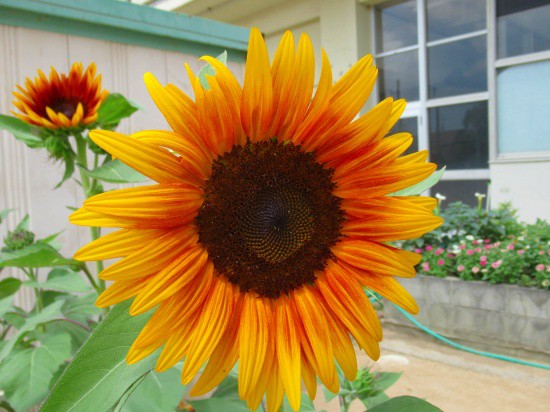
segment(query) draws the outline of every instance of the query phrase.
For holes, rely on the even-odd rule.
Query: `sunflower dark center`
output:
[[[332,169],[325,168],[316,162],[313,154],[301,152],[300,147],[290,143],[282,144],[275,141],[265,141],[236,147],[213,162],[212,176],[205,184],[205,200],[196,219],[200,241],[207,249],[217,271],[245,291],[253,291],[262,296],[274,298],[315,280],[315,271],[322,270],[332,255],[330,249],[338,240],[344,215],[340,207],[340,199],[333,195]]]
[[[51,105],[52,110],[57,113],[63,113],[68,119],[72,118],[76,111],[77,107],[74,103],[68,100],[60,100]]]

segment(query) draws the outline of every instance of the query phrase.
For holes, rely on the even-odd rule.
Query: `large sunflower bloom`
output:
[[[436,204],[432,198],[387,196],[424,179],[435,170],[424,151],[399,158],[413,140],[408,132],[385,137],[402,113],[406,102],[387,99],[355,121],[370,92],[377,74],[370,55],[363,58],[333,85],[329,59],[324,55],[320,80],[314,96],[314,57],[310,39],[302,34],[296,51],[292,33],[284,34],[271,66],[264,40],[256,28],[251,33],[243,88],[225,66],[211,57],[202,57],[217,70],[206,91],[187,66],[195,97],[194,101],[173,85],[162,86],[150,73],[145,75],[146,86],[174,131],[145,131],[129,136],[107,131],[93,131],[90,136],[98,145],[158,183],[152,186],[124,189],[91,197],[70,219],[74,224],[122,228],[80,249],[74,257],[81,260],[124,258],[102,271],[100,278],[115,282],[96,301],[101,308],[134,297],[129,314],[136,315],[158,307],[128,352],[127,361],[133,364],[163,346],[156,370],[163,371],[185,358],[181,381],[187,385],[206,362],[205,368],[191,393],[198,396],[216,387],[239,360],[239,395],[255,410],[265,393],[269,410],[276,412],[285,393],[293,409],[299,409],[302,378],[311,399],[316,393],[316,376],[333,392],[339,391],[336,361],[350,380],[356,377],[357,365],[351,336],[372,359],[378,359],[382,328],[363,288],[370,288],[414,314],[418,309],[413,299],[392,276],[412,277],[420,256],[385,244],[389,241],[414,238],[438,226],[442,220],[431,213]]]
[[[16,98],[13,102],[14,106],[19,109],[21,113],[11,112],[16,116],[30,124],[51,129],[76,127],[93,123],[98,118],[97,110],[109,92],[101,89],[101,75],[96,75],[96,66],[92,62],[85,71],[81,63],[74,63],[68,75],[64,74],[59,75],[52,66],[49,80],[40,69],[33,83],[28,77],[25,82],[26,89],[17,84],[18,91],[13,93]]]

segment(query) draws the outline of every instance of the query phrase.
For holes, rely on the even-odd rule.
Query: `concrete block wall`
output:
[[[523,349],[550,354],[550,292],[545,290],[508,285],[493,285],[483,282],[463,281],[456,278],[437,278],[420,275],[412,279],[401,279],[400,283],[414,296],[420,307],[420,312],[417,316],[418,321],[429,328],[445,336],[463,341],[478,342],[487,345],[495,345],[515,349]],[[384,307],[384,317],[386,321],[406,326],[413,326],[392,304],[386,303]]]

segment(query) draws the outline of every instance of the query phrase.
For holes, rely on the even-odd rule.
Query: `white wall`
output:
[[[7,114],[12,110],[12,91],[28,77],[35,78],[38,68],[49,74],[50,66],[54,66],[58,71],[67,72],[72,62],[81,61],[85,66],[94,61],[103,77],[103,87],[113,92],[118,92],[135,101],[144,108],[122,123],[118,130],[126,133],[147,129],[168,129],[168,126],[150,98],[142,80],[143,74],[150,70],[162,83],[173,82],[188,93],[192,92],[183,66],[186,61],[195,70],[201,66],[196,56],[73,36],[33,30],[25,28],[0,25],[0,113]],[[16,209],[0,227],[0,238],[4,238],[8,228],[13,229],[18,221],[28,212],[31,217],[31,228],[39,238],[64,230],[58,239],[63,245],[62,252],[69,257],[82,245],[88,242],[88,229],[70,226],[67,219],[70,212],[67,206],[78,207],[83,200],[75,181],[67,182],[59,189],[52,191],[63,174],[63,164],[52,164],[43,150],[31,150],[4,131],[0,131],[0,210],[11,208]],[[28,307],[31,303],[31,293],[16,296],[16,304]],[[230,62],[229,67],[242,80],[243,64]],[[14,270],[3,270],[0,276],[13,275]]]
[[[550,221],[550,160],[546,159],[532,159],[528,160],[498,160],[490,163],[491,189],[491,197],[492,205],[495,206],[503,202],[511,202],[514,208],[518,209],[518,213],[521,220],[528,222],[534,222],[537,218],[541,218]]]

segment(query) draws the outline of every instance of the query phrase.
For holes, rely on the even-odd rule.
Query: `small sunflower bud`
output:
[[[63,158],[65,153],[72,150],[71,146],[66,138],[51,134],[46,138],[45,143],[45,147],[50,154],[52,158],[57,160]]]
[[[35,238],[35,234],[31,232],[24,229],[16,229],[16,230],[8,232],[7,236],[4,240],[5,247],[10,251],[15,251],[23,248],[32,244],[33,244]]]

